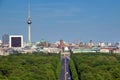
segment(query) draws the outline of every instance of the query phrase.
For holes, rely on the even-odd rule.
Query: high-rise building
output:
[[[2,38],[2,42],[3,46],[6,45],[10,44],[9,43],[9,35],[7,34],[3,34]]]
[[[30,14],[30,0],[28,3],[28,18],[27,22],[28,26],[28,43],[31,43],[31,30],[30,26],[32,22],[31,23]]]
[[[10,35],[9,40],[9,47],[12,48],[23,48],[23,36],[21,35]]]

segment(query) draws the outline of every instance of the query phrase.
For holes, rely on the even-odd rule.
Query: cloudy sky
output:
[[[32,0],[30,1],[31,9],[31,18],[32,22],[31,27],[31,35],[32,41],[40,41],[40,39],[44,39],[50,42],[54,42],[57,40],[63,39],[64,40],[70,42],[74,42],[72,41],[79,40],[85,42],[92,40],[96,42],[102,41],[105,42],[116,42],[120,41],[120,0]],[[27,27],[28,7],[28,0],[0,0],[0,36],[1,36],[6,33],[6,34],[13,35],[17,34],[18,35],[23,35],[24,37],[24,41],[27,41]]]

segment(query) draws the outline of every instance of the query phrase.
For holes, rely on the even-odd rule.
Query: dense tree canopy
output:
[[[78,54],[74,54],[73,53],[72,58],[74,62],[75,68],[76,66],[77,73],[79,77],[79,80],[120,80],[120,55],[113,54],[97,53],[82,53]]]
[[[0,80],[58,80],[59,78],[61,66],[61,63],[60,58],[58,54],[51,54],[47,55],[49,54],[33,53],[35,54],[20,54],[5,56],[0,56]]]

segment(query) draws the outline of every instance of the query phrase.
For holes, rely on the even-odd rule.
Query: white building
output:
[[[112,46],[112,43],[107,43],[107,46]]]
[[[12,48],[23,48],[23,36],[21,35],[10,35],[9,38],[9,47]]]
[[[2,44],[2,40],[0,40],[0,47]]]
[[[98,45],[101,47],[104,47],[105,45],[105,43],[101,42],[100,41]]]
[[[94,47],[94,43],[92,42],[93,43],[88,43],[88,46],[92,47],[93,45]]]
[[[43,51],[45,53],[59,53],[61,50],[57,48],[44,48]]]
[[[0,54],[1,56],[5,56],[9,55],[9,54],[8,50],[0,48]]]

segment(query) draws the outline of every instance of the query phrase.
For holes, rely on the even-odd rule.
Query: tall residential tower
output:
[[[29,0],[28,5],[28,18],[27,22],[28,26],[28,42],[30,45],[31,41],[31,30],[30,26],[32,22],[31,23],[30,14],[30,0]]]
[[[3,46],[7,46],[9,43],[9,35],[7,34],[3,34],[2,39],[2,44]]]

